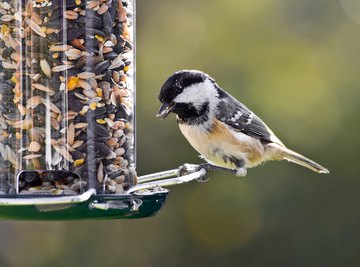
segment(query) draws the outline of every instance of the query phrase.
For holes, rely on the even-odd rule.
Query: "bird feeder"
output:
[[[34,219],[39,220],[101,218],[137,218],[150,216],[159,211],[164,204],[168,191],[162,187],[197,179],[205,175],[205,169],[194,168],[186,175],[177,178],[178,169],[137,177],[135,170],[135,10],[134,0],[85,1],[81,0],[6,0],[0,3],[0,211],[0,219]]]

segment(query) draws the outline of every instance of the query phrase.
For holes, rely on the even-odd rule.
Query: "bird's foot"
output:
[[[184,164],[178,168],[177,176],[179,177],[182,176],[190,174],[197,171],[199,165],[184,163],[186,164]]]
[[[196,171],[198,171],[202,169],[205,169],[208,174],[211,170],[212,171],[211,167],[212,165],[208,163],[205,163],[197,165]],[[210,180],[210,178],[205,176],[200,177],[202,178],[197,179],[198,182],[206,182]]]
[[[235,175],[239,177],[243,177],[247,175],[247,169],[245,167],[241,167],[241,168],[236,169],[236,171]]]
[[[178,177],[190,174],[198,171],[202,169],[205,169],[207,173],[208,172],[211,170],[208,165],[212,166],[211,165],[211,164],[206,163],[198,165],[185,163],[186,164],[184,164],[178,168],[178,173],[177,175]],[[200,181],[198,182],[206,182],[210,179],[204,176],[196,180]]]
[[[200,165],[191,164],[185,163],[187,164],[184,164],[178,168],[178,177],[181,176],[187,175],[198,171],[202,169],[205,169],[208,174],[212,171],[223,171],[232,173],[236,175],[237,176],[242,177],[246,176],[247,172],[247,170],[245,167],[241,167],[236,169],[231,169],[214,165],[213,165],[209,163],[198,164]],[[205,182],[209,180],[210,179],[204,176],[201,178],[197,180],[200,182]]]

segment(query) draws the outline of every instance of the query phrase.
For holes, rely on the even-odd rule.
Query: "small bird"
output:
[[[328,169],[305,157],[287,148],[262,120],[243,104],[221,88],[212,77],[205,73],[197,70],[181,70],[171,75],[165,82],[161,88],[159,98],[162,104],[157,116],[165,119],[171,112],[175,113],[180,130],[189,142],[201,155],[210,164],[229,169],[235,170],[237,176],[245,176],[248,169],[270,160],[287,160],[308,168],[318,173],[329,173]]]

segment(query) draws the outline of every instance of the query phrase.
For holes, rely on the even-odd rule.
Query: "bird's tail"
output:
[[[285,159],[289,161],[297,164],[319,173],[325,173],[325,174],[329,173],[329,170],[317,163],[307,158],[302,155],[287,148],[273,143],[276,147],[277,153],[275,154],[279,155],[279,159]]]

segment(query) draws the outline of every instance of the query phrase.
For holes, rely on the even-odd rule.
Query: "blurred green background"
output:
[[[139,175],[175,168],[185,162],[200,163],[198,155],[180,134],[173,116],[163,121],[154,117],[159,107],[157,93],[164,80],[176,70],[187,68],[203,70],[215,78],[220,85],[258,114],[289,147],[317,161],[330,169],[330,175],[318,175],[304,168],[284,162],[274,162],[249,170],[246,178],[238,178],[228,174],[213,173],[209,182],[204,184],[195,183],[174,187],[163,210],[155,217],[138,220],[56,222],[25,222],[1,221],[0,266],[54,266],[158,266],[360,266],[359,248],[360,243],[359,180],[360,124],[360,2],[356,0],[222,0],[137,0],[137,168]]]

